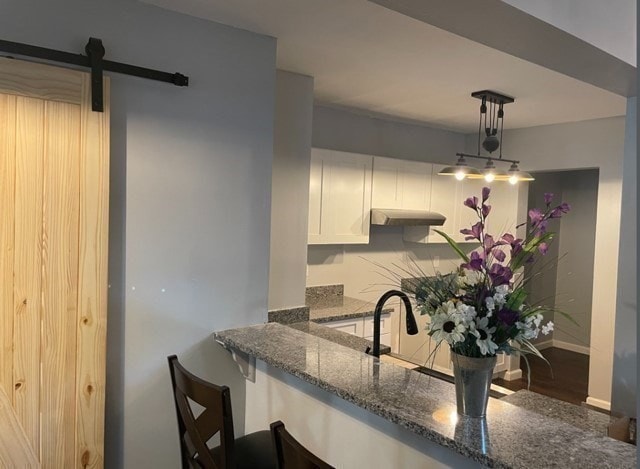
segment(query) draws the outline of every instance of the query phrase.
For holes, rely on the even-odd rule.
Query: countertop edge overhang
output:
[[[270,323],[217,332],[213,334],[216,341],[227,347],[236,349],[303,380],[402,427],[488,467],[511,468],[555,467],[606,468],[636,468],[636,447],[580,429],[561,421],[491,398],[486,423],[482,423],[477,419],[455,419],[455,389],[453,385],[414,371],[384,362],[366,354],[277,323]]]

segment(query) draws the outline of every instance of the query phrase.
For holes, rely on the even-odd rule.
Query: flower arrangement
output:
[[[439,344],[446,342],[454,353],[464,356],[477,358],[494,356],[501,352],[509,354],[516,351],[526,354],[531,353],[544,358],[531,342],[541,332],[546,335],[553,330],[553,321],[542,325],[544,311],[563,312],[541,306],[528,305],[525,285],[528,279],[513,274],[526,264],[534,262],[538,256],[544,256],[554,236],[547,228],[548,220],[559,218],[570,211],[570,206],[566,202],[552,207],[553,194],[544,194],[545,209],[531,209],[528,214],[529,221],[518,226],[526,226],[526,235],[523,240],[508,232],[496,237],[486,232],[486,223],[491,211],[489,187],[482,189],[481,201],[476,196],[467,198],[464,205],[477,213],[478,222],[469,228],[461,230],[467,241],[476,241],[481,245],[468,256],[453,239],[442,231],[435,230],[443,236],[463,261],[456,272],[444,275],[439,273],[432,277],[426,277],[414,285],[414,294],[421,314],[428,314],[431,320],[427,327],[428,334]]]

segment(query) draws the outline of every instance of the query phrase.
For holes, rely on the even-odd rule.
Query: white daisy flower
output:
[[[485,299],[485,303],[487,310],[487,317],[491,317],[495,308],[495,301],[493,297],[488,297]]]
[[[465,273],[464,277],[463,277],[466,284],[470,286],[474,286],[475,285],[479,282],[480,278],[480,272],[476,271],[466,270]]]
[[[554,330],[554,323],[551,321],[550,321],[545,325],[543,325],[541,331],[543,335],[547,335]]]
[[[529,340],[537,338],[539,333],[539,329],[533,325],[533,318],[530,316],[526,318],[524,323],[520,322],[516,322],[516,326],[521,332],[522,338]]]
[[[465,324],[456,319],[453,315],[439,314],[432,318],[432,321],[429,327],[432,336],[437,342],[441,342],[443,340],[452,345],[458,342],[463,342],[465,339],[465,334],[467,331]]]
[[[456,306],[456,311],[453,315],[462,322],[469,325],[477,315],[477,313],[474,307],[465,304],[459,301]]]
[[[536,316],[535,320],[534,318],[534,323],[537,328],[540,327],[541,323],[544,318],[542,314],[538,313]]]
[[[488,318],[486,317],[475,320],[475,329],[472,331],[477,338],[476,340],[476,344],[479,348],[482,355],[494,355],[499,346],[492,341],[492,335],[497,328],[493,327],[489,328],[488,323]]]
[[[493,297],[494,302],[496,306],[501,307],[505,304],[506,300],[506,298],[504,294],[500,293],[496,293]]]

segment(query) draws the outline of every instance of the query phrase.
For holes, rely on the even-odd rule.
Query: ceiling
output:
[[[408,17],[364,0],[196,0],[144,0],[148,3],[278,38],[277,55],[277,68],[313,76],[315,80],[315,99],[318,104],[338,107],[355,108],[360,112],[389,116],[464,132],[477,131],[479,101],[470,97],[471,91],[489,89],[515,97],[516,102],[505,107],[505,128],[517,128],[624,115],[626,98]]]

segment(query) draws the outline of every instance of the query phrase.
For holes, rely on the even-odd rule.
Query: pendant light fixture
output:
[[[504,105],[515,102],[514,98],[488,90],[473,92],[471,96],[481,100],[478,134],[477,154],[456,153],[458,160],[455,166],[446,167],[437,174],[441,175],[455,176],[457,180],[470,179],[484,179],[488,182],[499,181],[508,181],[512,184],[522,181],[530,181],[535,180],[529,173],[522,171],[518,168],[519,161],[503,158],[502,153],[504,118]],[[486,160],[485,167],[481,171],[469,165],[465,158],[470,158]],[[496,167],[495,162],[512,163],[508,171]],[[481,156],[481,147],[487,152],[490,156]],[[496,150],[500,150],[497,157],[492,156]],[[484,139],[481,138],[484,132]]]

